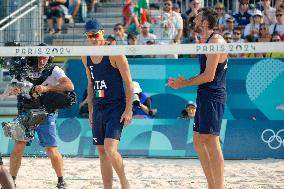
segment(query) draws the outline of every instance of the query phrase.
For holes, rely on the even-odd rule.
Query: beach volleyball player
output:
[[[112,167],[115,170],[120,180],[121,188],[126,189],[130,187],[125,174],[123,162],[121,155],[117,151],[118,144],[120,139],[123,127],[127,126],[132,121],[132,93],[133,89],[132,84],[132,80],[127,59],[123,54],[119,56],[92,56],[82,57],[82,61],[85,67],[88,80],[88,93],[89,117],[90,126],[92,127],[93,137],[93,143],[96,147],[99,153],[101,171],[104,187],[104,189],[111,189],[113,176]],[[103,28],[100,22],[94,18],[86,22],[85,27],[86,31],[85,34],[88,40],[92,45],[97,46],[106,45]],[[126,88],[124,91],[123,82],[124,81]]]
[[[175,89],[196,85],[198,85],[197,96],[197,108],[195,118],[193,139],[195,148],[198,154],[202,167],[207,179],[209,189],[224,189],[224,161],[219,139],[219,137],[226,99],[226,88],[227,54],[203,54],[199,56],[200,70],[200,74],[194,77],[187,79],[182,76],[175,78],[169,78],[167,85]],[[209,43],[222,44],[226,43],[222,36],[218,33],[214,33],[213,29],[217,22],[217,16],[213,9],[206,8],[201,10],[195,19],[196,30],[201,32],[201,37],[204,43]]]

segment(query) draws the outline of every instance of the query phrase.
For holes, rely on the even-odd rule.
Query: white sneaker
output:
[[[72,16],[69,20],[69,27],[74,27],[75,25],[75,23],[73,18]]]

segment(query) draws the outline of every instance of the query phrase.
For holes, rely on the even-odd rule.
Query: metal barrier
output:
[[[33,45],[38,44],[42,41],[43,37],[42,8],[40,0],[32,0],[21,7],[0,21],[0,46],[3,46],[7,42],[18,41],[25,45]]]

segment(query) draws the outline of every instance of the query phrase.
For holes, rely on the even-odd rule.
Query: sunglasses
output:
[[[277,17],[282,16],[284,15],[282,14],[276,14]]]
[[[114,28],[114,31],[119,31],[123,29],[120,27],[116,27],[118,28]]]
[[[103,35],[104,32],[101,30],[102,31],[94,32],[87,32],[83,34],[89,39],[96,39],[100,37],[102,35]]]
[[[193,106],[189,106],[191,107],[187,107],[186,110],[188,112],[192,112],[197,109]]]

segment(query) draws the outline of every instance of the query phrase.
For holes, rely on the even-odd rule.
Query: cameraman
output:
[[[133,82],[133,118],[143,118],[148,119],[154,117],[154,113],[152,109],[151,108],[151,98],[144,93],[141,88],[138,82],[134,81]]]
[[[35,63],[34,67],[35,67],[32,78],[35,81],[30,81],[35,85],[34,90],[40,95],[47,92],[62,92],[73,91],[74,87],[72,81],[67,77],[62,69],[58,67],[48,63],[50,59],[49,57],[38,57]],[[47,121],[39,125],[35,130],[37,132],[40,143],[41,146],[46,148],[47,155],[51,160],[52,165],[58,177],[58,181],[57,188],[61,189],[65,189],[65,183],[63,179],[63,159],[57,148],[56,135],[56,119],[58,114],[55,110],[54,112],[48,113]],[[29,145],[30,141],[29,142],[16,140],[14,148],[11,154],[10,163],[10,172],[14,181],[15,181],[18,171],[20,167],[23,153],[26,145]],[[11,90],[13,95],[18,95],[18,104],[19,114],[24,114],[25,112],[25,97],[19,93],[19,90]],[[20,102],[20,99],[24,101]],[[54,103],[51,100],[50,103]],[[48,73],[48,76],[45,74]]]
[[[4,168],[1,154],[0,152],[0,186],[2,186],[2,189],[13,189],[15,188],[12,178],[5,168]]]

